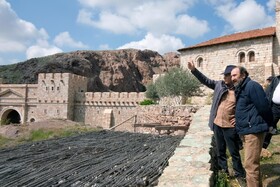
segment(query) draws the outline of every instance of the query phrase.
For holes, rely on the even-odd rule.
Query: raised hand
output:
[[[192,72],[195,68],[195,66],[193,61],[192,60],[188,62],[188,70],[189,68]]]

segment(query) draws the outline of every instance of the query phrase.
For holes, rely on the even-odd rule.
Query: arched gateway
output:
[[[2,118],[0,118],[1,120],[1,124],[20,124],[21,122],[21,118],[19,113],[14,109],[8,109],[4,111],[3,112],[0,117]]]

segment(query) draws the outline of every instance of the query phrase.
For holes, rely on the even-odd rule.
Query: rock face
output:
[[[61,53],[49,56],[38,58],[29,59],[27,61],[11,65],[4,66],[0,66],[0,76],[4,83],[13,83],[17,84],[30,83],[28,84],[36,83],[38,73],[53,73],[62,72],[60,73],[68,72],[84,76],[89,78],[88,91],[104,91],[127,92],[140,92],[145,91],[145,85],[150,81],[151,81],[154,74],[163,73],[174,67],[179,67],[180,61],[179,55],[176,53],[168,53],[163,56],[154,51],[148,50],[123,49],[121,50],[99,51],[77,51],[66,53]]]

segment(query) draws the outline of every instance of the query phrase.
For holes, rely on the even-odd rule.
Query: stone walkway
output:
[[[169,166],[165,168],[163,173],[159,180],[158,187],[207,187],[211,186],[210,180],[212,173],[210,170],[210,153],[211,143],[213,132],[208,128],[208,123],[210,108],[210,104],[201,108],[194,114],[192,122],[189,130],[185,136],[182,140],[180,144],[176,149],[174,154],[169,160]]]

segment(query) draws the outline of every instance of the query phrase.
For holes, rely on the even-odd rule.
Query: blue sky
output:
[[[275,0],[164,0],[0,0],[0,65],[12,64],[36,57],[45,56],[61,52],[67,52],[79,50],[110,50],[127,48],[146,49],[157,51],[162,55],[167,52],[176,52],[178,49],[189,46],[220,36],[233,33],[271,26],[275,26]]]

